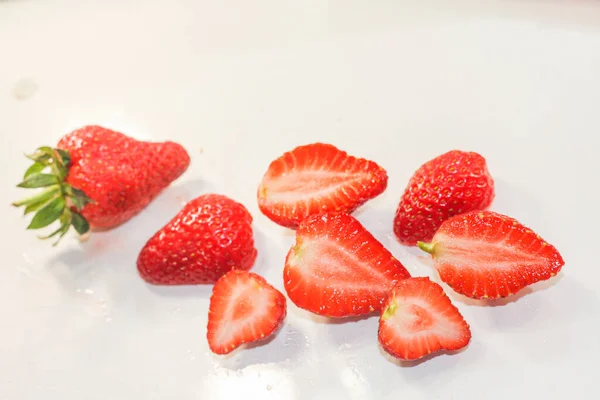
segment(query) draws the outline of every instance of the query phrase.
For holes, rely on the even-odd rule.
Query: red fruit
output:
[[[565,263],[555,247],[547,243],[538,235],[512,218],[490,211],[477,211],[451,218],[442,225],[429,244],[420,242],[418,247],[432,254],[435,266],[442,280],[457,292],[474,299],[491,299],[509,296],[536,282],[549,279],[557,274]]]
[[[86,126],[62,137],[56,149],[41,147],[30,157],[35,163],[29,168],[20,187],[31,188],[46,187],[44,191],[28,199],[14,203],[15,206],[26,206],[26,213],[37,211],[28,229],[41,229],[59,218],[61,226],[54,234],[64,235],[72,224],[81,235],[90,229],[110,229],[127,221],[143,209],[165,188],[188,168],[190,159],[185,149],[178,144],[171,142],[154,143],[136,140],[121,133],[97,126]]]
[[[272,162],[262,179],[258,192],[258,202],[260,210],[269,218],[280,225],[295,229],[301,221],[310,215],[333,211],[341,211],[350,213],[370,199],[374,198],[385,190],[388,178],[385,170],[375,163],[365,159],[353,157],[329,144],[316,143],[298,147]]]
[[[383,302],[390,290],[397,282],[410,276],[402,264],[353,217],[345,213],[327,213],[309,216],[301,223],[296,232],[296,243],[288,253],[284,270],[284,286],[290,300],[299,307],[316,314],[332,317],[346,317],[366,314],[380,310]]]
[[[471,337],[470,327],[445,293],[440,285],[423,276],[400,281],[392,291],[384,306],[380,321],[378,336],[381,346],[390,354],[403,360],[415,360],[439,351],[455,351],[466,347],[470,341]]]
[[[233,269],[249,270],[257,257],[257,251],[254,246],[251,215],[243,205],[222,195],[210,194],[201,196],[191,201],[164,227],[155,234],[146,244],[139,255],[137,265],[141,277],[149,283],[163,285],[175,285],[213,283],[223,275]]]
[[[429,161],[420,167],[411,178],[398,206],[394,221],[394,233],[402,244],[413,246],[419,241],[429,241],[443,222],[452,216],[471,211],[485,209],[490,205],[494,197],[494,182],[488,171],[485,159],[477,153],[459,151],[455,150],[448,152]]]
[[[277,330],[286,316],[286,299],[282,293],[266,282],[264,278],[256,274],[238,270],[232,270],[220,278],[215,284],[210,301],[207,330],[207,338],[211,351],[217,354],[227,354],[243,344],[252,342],[267,338]]]

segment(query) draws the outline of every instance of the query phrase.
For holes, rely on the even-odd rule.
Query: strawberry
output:
[[[443,222],[452,216],[471,211],[485,209],[490,205],[494,197],[494,182],[488,171],[485,159],[477,153],[454,150],[441,155],[429,161],[420,167],[411,178],[398,206],[394,221],[394,232],[399,241],[406,245],[413,246],[419,241],[429,241]]]
[[[237,270],[232,270],[221,277],[214,286],[209,307],[207,330],[207,338],[210,350],[217,354],[225,354],[229,353],[243,344],[265,339],[274,333],[281,325],[286,315],[286,300],[283,294],[268,283],[259,275],[245,271]]]
[[[289,228],[296,228],[302,220],[310,215],[332,211],[341,211],[350,213],[368,200],[378,196],[386,189],[388,179],[386,171],[374,162],[365,159],[353,157],[329,144],[316,143],[298,147],[286,153],[271,163],[262,179],[258,191],[258,202],[261,212],[276,223]]]
[[[400,281],[392,290],[384,306],[380,321],[378,335],[379,342],[385,351],[402,360],[415,360],[440,351],[455,351],[466,347],[470,341],[471,335],[470,327],[445,293],[440,285],[425,277],[418,277]]]
[[[137,265],[141,277],[149,283],[161,285],[175,285],[213,283],[224,274],[233,269],[249,270],[257,257],[257,251],[254,246],[251,215],[243,205],[223,195],[209,194],[199,197],[187,203],[179,213],[165,226],[156,233],[145,245],[138,256]]]
[[[166,187],[186,170],[191,160],[184,147],[172,142],[155,143],[136,140],[121,133],[98,126],[87,126],[66,135],[59,141],[57,148],[41,147],[29,157],[34,163],[25,174],[25,179],[18,186],[24,188],[46,188],[39,193],[27,199],[12,203],[18,207],[24,206],[26,214],[37,211],[27,229],[41,229],[59,219],[60,228],[47,237],[59,235],[59,239],[64,236],[72,224],[79,234],[84,234],[90,229],[104,230],[113,228],[127,221],[143,209]]]
[[[557,274],[565,263],[555,247],[547,243],[538,235],[514,219],[491,211],[476,211],[454,217],[444,222],[433,238],[431,243],[418,242],[419,247],[432,255],[437,270],[441,279],[457,292],[474,299],[491,299],[509,296],[536,282],[549,279]]]
[[[296,232],[296,242],[287,255],[284,271],[284,286],[290,300],[299,307],[316,314],[331,317],[349,317],[379,311],[389,291],[397,282],[410,276],[404,266],[351,215],[339,212],[333,212],[309,216],[299,226]]]

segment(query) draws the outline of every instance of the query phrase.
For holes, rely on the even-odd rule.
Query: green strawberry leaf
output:
[[[46,165],[42,164],[44,163],[34,162],[27,170],[24,175],[24,179],[26,179],[31,176],[39,173],[43,171],[46,167]]]
[[[77,232],[81,235],[82,235],[88,232],[90,228],[90,226],[87,220],[80,214],[76,212],[72,212],[72,218],[71,223]]]
[[[18,187],[25,188],[38,188],[45,187],[53,185],[60,183],[60,182],[57,176],[52,174],[47,174],[39,173],[34,175],[33,175],[17,185]]]
[[[58,197],[51,201],[42,208],[36,213],[27,229],[38,229],[43,228],[49,225],[53,222],[57,220],[63,213],[66,207],[66,200],[62,197]]]

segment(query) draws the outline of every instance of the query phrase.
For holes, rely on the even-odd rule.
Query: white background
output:
[[[599,267],[598,263],[600,106],[600,3],[589,1],[458,1],[256,0],[250,1],[16,0],[0,2],[0,205],[2,264],[0,271],[0,399],[16,399],[183,399],[263,398],[268,399],[599,399],[597,384],[600,328]],[[450,149],[476,150],[486,157],[498,189],[492,209],[518,218],[559,249],[567,262],[560,277],[525,290],[518,297],[488,305],[449,294],[473,328],[473,340],[465,351],[414,365],[398,364],[382,353],[377,344],[377,318],[331,324],[289,305],[289,315],[281,332],[269,344],[218,358],[209,353],[205,337],[210,286],[164,288],[148,286],[138,277],[134,262],[144,242],[179,210],[184,201],[209,191],[226,194],[244,203],[255,217],[255,236],[260,255],[254,269],[281,290],[284,256],[293,241],[293,233],[275,225],[257,211],[256,188],[270,161],[295,146],[316,141],[329,142],[353,154],[373,159],[387,169],[390,179],[387,191],[355,214],[415,275],[438,277],[416,251],[398,244],[391,233],[394,210],[411,173],[425,161]],[[55,145],[61,135],[90,122],[104,125],[140,138],[179,141],[192,155],[191,168],[140,215],[114,231],[96,234],[84,245],[71,235],[56,249],[24,229],[28,222],[9,203],[25,194],[15,188],[28,162],[22,155],[43,144]]]

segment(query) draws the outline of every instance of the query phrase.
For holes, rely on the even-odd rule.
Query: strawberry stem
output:
[[[58,220],[60,224],[59,228],[49,235],[40,236],[40,240],[58,236],[58,240],[53,244],[56,245],[67,232],[72,225],[80,235],[87,233],[91,227],[88,222],[79,212],[86,204],[94,202],[84,192],[71,186],[66,181],[71,160],[71,156],[67,151],[60,149],[55,149],[45,146],[37,149],[33,154],[27,155],[33,162],[24,175],[24,179],[17,187],[29,189],[44,188],[42,190],[30,197],[11,203],[16,207],[25,207],[25,214],[36,212],[31,222],[27,229],[41,229]]]
[[[420,241],[418,243],[417,241],[417,246],[422,250],[430,254],[434,254],[435,250],[435,244],[431,243],[427,243]]]

